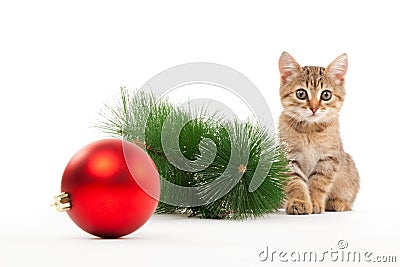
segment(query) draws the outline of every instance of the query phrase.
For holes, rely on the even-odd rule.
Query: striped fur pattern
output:
[[[280,97],[283,108],[279,121],[279,131],[280,139],[288,148],[288,155],[291,160],[292,171],[286,187],[287,200],[286,205],[286,213],[291,214],[302,214],[321,213],[325,211],[347,211],[351,209],[359,188],[359,175],[354,162],[350,155],[345,152],[343,148],[339,131],[339,112],[342,106],[345,96],[344,80],[347,69],[347,55],[343,54],[334,60],[327,68],[311,66],[300,67],[293,57],[284,51],[279,60],[279,66],[281,77]]]

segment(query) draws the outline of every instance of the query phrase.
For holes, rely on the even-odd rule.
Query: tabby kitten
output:
[[[343,150],[339,129],[339,112],[342,106],[345,95],[344,80],[348,65],[347,55],[343,54],[334,60],[327,68],[312,66],[301,67],[288,53],[283,52],[279,60],[279,67],[281,78],[280,96],[283,109],[279,121],[279,128],[280,140],[288,146],[288,155],[291,160],[292,169],[289,180],[286,186],[286,193],[287,197],[286,210],[287,214],[300,214],[321,213],[325,211],[350,211],[359,188],[359,175],[354,162],[350,155]]]

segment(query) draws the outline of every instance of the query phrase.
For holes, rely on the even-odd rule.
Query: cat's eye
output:
[[[332,92],[328,90],[324,90],[321,94],[321,99],[325,101],[326,101],[330,100],[332,96]]]
[[[301,100],[303,100],[307,99],[307,94],[306,90],[302,89],[298,89],[297,91],[296,89],[296,97]]]

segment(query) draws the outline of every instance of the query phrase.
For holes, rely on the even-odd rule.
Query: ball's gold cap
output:
[[[63,192],[59,195],[55,196],[53,200],[53,204],[51,204],[51,206],[55,206],[56,210],[60,212],[70,210],[71,206],[69,194],[65,192]]]

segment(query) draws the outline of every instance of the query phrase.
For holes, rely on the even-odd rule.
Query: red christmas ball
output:
[[[140,147],[127,141],[114,139],[107,139],[94,142],[84,147],[73,156],[66,167],[61,181],[61,190],[66,193],[63,198],[60,194],[60,204],[68,208],[69,203],[70,207],[67,212],[71,219],[83,230],[93,235],[104,238],[117,238],[132,233],[144,224],[150,217],[156,208],[160,194],[160,181],[157,169],[149,155]]]

